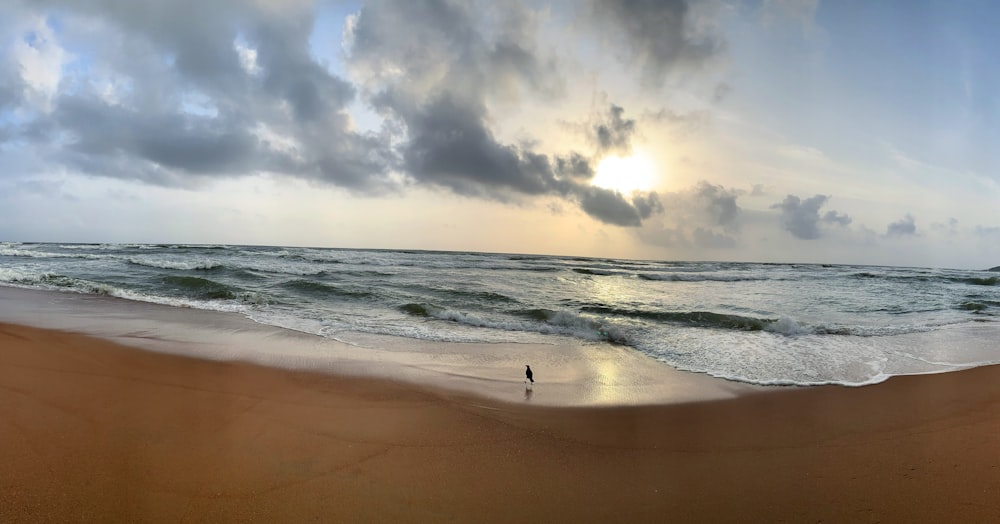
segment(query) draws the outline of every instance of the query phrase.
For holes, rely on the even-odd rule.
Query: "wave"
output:
[[[407,303],[398,307],[403,312],[415,316],[427,317],[432,315],[433,312],[438,311],[443,311],[444,309],[430,304],[422,303]]]
[[[221,311],[240,311],[241,306],[247,304],[263,305],[277,303],[266,296],[253,292],[231,290],[222,297],[213,297],[211,292],[199,297],[187,295],[178,297],[162,296],[128,288],[115,283],[99,282],[53,273],[36,273],[14,269],[0,268],[0,282],[17,287],[106,296],[141,302],[153,303],[177,307],[183,307]],[[212,285],[188,281],[179,284],[182,288],[210,290]],[[220,302],[219,298],[230,299]],[[194,277],[173,277],[177,278],[196,278]]]
[[[424,317],[456,322],[467,326],[568,336],[589,340],[598,340],[625,345],[629,343],[623,332],[616,327],[605,322],[564,311],[534,310],[525,310],[521,315],[535,322],[519,321],[515,319],[496,320],[484,318],[475,314],[457,311],[428,303],[409,303],[399,306],[399,310],[411,316]]]
[[[957,309],[976,312],[981,312],[987,309],[988,305],[984,303],[980,302],[966,302],[957,306]]]
[[[512,311],[511,313],[531,320],[540,321],[547,321],[557,315],[558,311],[541,308],[535,308],[526,310]]]
[[[962,303],[956,306],[956,309],[974,312],[975,313],[982,313],[993,308],[1000,308],[1000,301],[988,300],[971,300]]]
[[[473,290],[474,291],[468,291],[457,289],[441,289],[440,291],[446,298],[471,299],[490,304],[518,304],[519,300],[497,292]]]
[[[58,244],[53,246],[60,249],[71,250],[81,250],[85,249],[90,250],[119,250],[122,246],[118,244],[89,244],[86,243],[82,244]]]
[[[298,292],[313,296],[337,296],[355,298],[366,298],[374,296],[374,293],[365,291],[356,291],[345,289],[332,285],[309,280],[298,279],[282,283],[280,286]]]
[[[678,312],[641,310],[612,308],[601,306],[586,306],[580,309],[584,312],[610,316],[617,316],[662,322],[676,323],[699,327],[731,329],[746,331],[758,331],[763,330],[776,323],[780,319],[768,319],[702,311]]]
[[[240,290],[232,288],[224,284],[211,280],[203,278],[191,276],[166,276],[162,278],[162,282],[173,289],[188,297],[205,300],[218,299],[232,299],[236,298]]]
[[[466,265],[455,265],[448,268],[453,269],[467,269],[483,271],[501,271],[547,272],[564,271],[566,267],[533,265],[503,265],[475,264],[468,264]]]
[[[663,274],[649,273],[641,273],[637,275],[640,279],[652,281],[687,282],[734,282],[751,281],[774,280],[782,280],[780,279],[753,276],[725,275],[718,275],[695,273],[667,273]]]
[[[508,322],[500,322],[488,320],[473,314],[452,310],[428,303],[407,303],[399,307],[400,310],[412,316],[423,317],[429,317],[441,320],[451,321],[474,327],[481,327],[510,330],[522,330],[523,326],[519,326]]]
[[[440,299],[452,302],[464,303],[468,301],[476,303],[492,305],[503,304],[519,304],[520,302],[514,298],[494,291],[468,290],[433,286],[429,286],[421,284],[401,284],[399,287],[422,294],[432,295]]]
[[[785,336],[818,335],[870,337],[880,337],[931,331],[945,325],[965,322],[964,318],[930,323],[923,323],[884,325],[842,325],[806,324],[787,316],[776,318],[763,318],[705,311],[687,311],[671,312],[610,308],[603,306],[586,306],[581,308],[583,312],[605,316],[627,318],[693,327],[737,331],[755,332],[762,331]]]
[[[45,289],[66,290],[97,295],[112,295],[119,288],[106,284],[70,277],[56,273],[37,273],[18,269],[0,268],[0,282],[21,287],[39,287]]]
[[[131,264],[162,269],[183,270],[210,270],[224,268],[224,264],[215,261],[207,260],[181,261],[166,259],[143,257],[145,258],[134,257],[130,257],[124,260]]]
[[[931,274],[904,275],[888,274],[884,274],[869,272],[860,272],[849,275],[850,278],[862,279],[883,280],[894,282],[905,283],[916,282],[921,283],[928,282],[953,283],[980,286],[995,286],[1000,284],[1000,277],[993,276],[987,277],[977,277]]]
[[[300,261],[315,264],[343,264],[344,261],[332,258],[323,255],[286,253],[272,255],[284,260],[295,261]]]
[[[598,276],[609,276],[618,275],[622,273],[619,271],[607,270],[584,268],[572,268],[572,271],[580,274]]]
[[[102,255],[86,253],[59,253],[26,249],[0,248],[0,256],[39,258],[65,258],[88,259],[106,259],[112,257],[109,255]]]

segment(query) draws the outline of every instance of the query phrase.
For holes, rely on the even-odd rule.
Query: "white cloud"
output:
[[[27,88],[26,98],[35,109],[46,113],[52,111],[52,101],[56,94],[63,76],[63,66],[72,59],[72,55],[62,48],[55,34],[44,16],[37,15],[24,18],[14,29],[17,33],[8,51],[10,58],[17,66],[22,80]]]
[[[244,70],[250,75],[257,76],[262,72],[257,60],[257,50],[249,46],[246,41],[241,38],[237,38],[232,44],[239,57],[240,64]]]

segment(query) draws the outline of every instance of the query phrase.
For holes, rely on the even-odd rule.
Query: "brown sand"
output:
[[[227,521],[302,522],[689,522],[693,521],[988,522],[1000,520],[1000,368],[990,367],[939,375],[897,378],[868,388],[795,388],[729,400],[669,406],[605,408],[545,408],[492,402],[385,381],[319,375],[145,352],[78,335],[0,323],[0,522],[223,522]]]

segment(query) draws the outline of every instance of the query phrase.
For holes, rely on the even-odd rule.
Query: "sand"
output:
[[[900,377],[869,387],[784,388],[721,400],[664,405],[571,408],[499,401],[413,383],[272,368],[144,351],[89,336],[0,323],[0,522],[308,522],[688,522],[699,521],[884,522],[997,521],[1000,517],[1000,367],[985,367],[939,375]]]

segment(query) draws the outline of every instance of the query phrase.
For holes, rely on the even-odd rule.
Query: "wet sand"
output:
[[[409,382],[271,368],[247,363],[205,360],[141,350],[82,335],[0,323],[0,522],[225,522],[229,521],[330,522],[635,522],[698,521],[885,522],[996,521],[1000,516],[1000,367],[986,367],[939,375],[897,377],[876,386],[788,388],[722,400],[665,405],[601,407],[548,407],[525,402],[505,402]],[[507,384],[524,396],[523,384]]]

